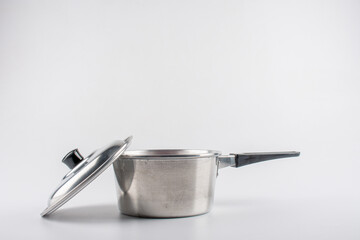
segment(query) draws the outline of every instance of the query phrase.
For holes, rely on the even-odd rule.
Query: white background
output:
[[[8,1],[0,0],[0,178],[1,196],[0,213],[0,239],[100,239],[201,239],[360,239],[359,175],[360,165],[360,1],[221,1],[195,0],[183,1],[161,0],[79,1]],[[78,147],[84,156],[115,139],[123,139],[130,135],[134,136],[131,149],[158,148],[196,148],[220,150],[224,153],[235,152],[292,150],[302,151],[301,157],[267,162],[238,169],[231,168],[222,170],[217,180],[215,203],[211,213],[197,217],[174,219],[142,219],[123,216],[118,213],[112,168],[107,171],[48,219],[41,218],[39,214],[46,206],[48,197],[68,169],[60,161],[68,151]]]

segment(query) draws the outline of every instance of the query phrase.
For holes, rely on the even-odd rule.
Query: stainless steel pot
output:
[[[299,152],[250,153],[223,155],[218,151],[204,150],[140,150],[138,151],[127,151],[117,160],[113,163],[116,179],[116,185],[118,197],[118,205],[121,213],[132,216],[164,218],[192,216],[202,214],[209,212],[213,204],[215,183],[218,169],[229,167],[239,167],[250,164],[273,159],[299,156]]]
[[[132,136],[124,140],[117,140],[106,146],[95,151],[85,158],[81,155],[77,149],[70,151],[62,160],[71,170],[63,177],[59,185],[51,195],[46,209],[40,214],[47,217],[67,202],[95,179],[112,164],[115,172],[119,208],[122,213],[133,216],[166,218],[173,217],[182,217],[203,214],[210,211],[213,202],[215,182],[218,170],[225,167],[239,167],[254,163],[273,159],[299,156],[299,152],[257,153],[252,153],[221,155],[219,151],[203,150],[150,150],[126,151],[132,140]]]

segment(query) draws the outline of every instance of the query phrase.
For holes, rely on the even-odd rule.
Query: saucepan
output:
[[[71,170],[63,179],[58,187],[51,196],[47,208],[42,212],[42,216],[49,215],[74,196],[104,171],[108,167],[112,164],[115,173],[117,197],[119,209],[122,214],[140,217],[166,218],[194,216],[209,212],[213,204],[215,183],[219,170],[228,167],[239,167],[268,160],[292,157],[296,157],[301,154],[296,151],[259,153],[233,153],[223,156],[220,151],[209,150],[179,149],[167,149],[137,150],[125,151],[131,142],[132,136],[122,141],[116,141],[103,148],[91,153],[87,158],[83,158],[76,148],[64,157],[63,161]]]

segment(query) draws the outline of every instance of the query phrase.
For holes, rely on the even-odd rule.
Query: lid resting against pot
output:
[[[51,196],[48,203],[48,207],[41,213],[41,216],[45,216],[52,213],[73,197],[97,177],[117,159],[127,149],[131,142],[132,137],[129,137],[123,141],[119,140],[114,142],[94,152],[84,159],[77,149],[70,152],[66,155],[62,161],[71,169],[63,178],[58,187]]]

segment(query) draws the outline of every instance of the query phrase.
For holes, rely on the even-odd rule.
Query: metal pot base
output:
[[[160,216],[146,215],[138,214],[140,215],[134,214],[129,214],[121,212],[121,214],[126,215],[124,216],[135,217],[143,218],[154,219],[162,219],[179,218],[184,218],[197,216],[204,215],[210,212],[210,210],[205,212],[194,214],[188,215],[170,216]]]

